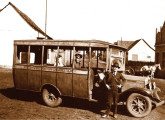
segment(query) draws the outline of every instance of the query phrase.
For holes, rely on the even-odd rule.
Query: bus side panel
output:
[[[28,76],[29,86],[30,90],[36,91],[40,91],[41,81],[41,67],[40,66],[36,67],[34,66],[30,66],[28,69]]]
[[[73,76],[73,96],[75,97],[88,99],[88,78],[87,75],[88,77],[87,71],[75,70],[74,69]]]
[[[28,84],[27,73],[27,69],[18,69],[14,68],[13,73],[14,71],[13,75],[14,73],[14,78],[15,88],[18,89],[24,89],[24,90],[28,89]]]
[[[60,91],[62,95],[67,96],[72,96],[72,69],[70,68],[71,69],[62,68],[58,68],[57,71],[57,87]]]
[[[55,67],[53,68],[43,67],[42,72],[42,85],[47,84],[51,84],[55,86],[56,86],[56,68]]]

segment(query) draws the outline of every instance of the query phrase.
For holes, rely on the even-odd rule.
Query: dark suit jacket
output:
[[[108,72],[105,78],[105,84],[108,84],[110,86],[116,86],[121,84],[123,87],[124,85],[126,81],[126,80],[121,73],[117,72],[117,73],[115,76],[112,72]]]

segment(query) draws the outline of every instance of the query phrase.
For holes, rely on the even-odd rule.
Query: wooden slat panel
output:
[[[44,66],[42,68],[42,85],[47,84],[51,84],[55,86],[56,86],[56,67]]]
[[[43,68],[42,66],[42,71],[45,71],[56,72],[56,67],[50,67],[46,66],[48,67],[45,66]]]
[[[14,73],[14,79],[15,87],[18,89],[28,89],[28,81],[27,77],[28,73],[27,75],[27,69],[18,69],[14,68],[13,73],[14,71],[13,75]]]
[[[16,63],[14,68],[17,69],[27,69],[27,65],[20,65],[22,64],[18,65]]]
[[[55,41],[44,41],[43,45],[56,46],[58,46],[59,43]]]
[[[60,41],[59,44],[59,46],[73,46],[73,42],[66,42]]]
[[[52,85],[56,86],[56,73],[54,72],[46,71],[42,71],[42,85],[47,84],[52,84]]]
[[[88,47],[89,45],[89,43],[85,42],[74,42],[74,46],[75,46]]]
[[[108,44],[104,44],[96,43],[90,43],[90,46],[93,47],[101,47],[106,48],[104,47],[108,48],[110,46]]]
[[[59,68],[61,67],[57,68],[57,72],[60,73],[58,72],[65,73],[72,73],[72,68],[68,68],[64,67],[63,69],[63,67]]]
[[[73,96],[76,97],[80,98],[84,98],[88,99],[88,84],[87,75],[83,75],[73,74]]]
[[[62,95],[67,96],[72,96],[72,74],[62,73],[57,73],[57,87],[60,91]]]
[[[28,76],[29,88],[30,90],[39,91],[41,86],[41,66],[29,66],[28,69]]]
[[[88,71],[86,70],[82,71],[84,70],[80,70],[74,69],[73,71],[73,75],[74,74],[87,75],[88,73]]]

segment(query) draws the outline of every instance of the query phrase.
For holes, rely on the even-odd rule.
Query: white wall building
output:
[[[16,40],[31,39],[35,39],[38,37],[38,33],[37,29],[36,31],[26,23],[26,21],[17,13],[15,9],[13,9],[12,5],[8,5],[7,7],[0,12],[0,59],[0,65],[5,66],[12,66],[13,54],[13,41]],[[41,34],[40,37],[43,37]],[[32,22],[31,20],[30,22]],[[35,25],[34,27],[36,27]]]
[[[126,48],[127,50],[127,61],[148,62],[155,62],[155,50],[150,46],[149,45],[144,39],[138,39],[140,40],[132,41],[123,41],[121,40],[117,42],[115,42],[115,44]]]
[[[139,61],[150,62],[154,62],[155,60],[155,53],[154,49],[151,48],[145,41],[141,39],[142,40],[140,40],[133,46],[128,51],[128,61]]]

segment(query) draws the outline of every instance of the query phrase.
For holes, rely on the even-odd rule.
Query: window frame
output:
[[[28,65],[28,48],[30,47],[28,45],[18,45],[16,46],[16,50],[15,53],[16,53],[14,58],[15,58],[15,63],[16,65]],[[19,50],[19,46],[27,46],[27,51],[25,51],[25,52],[27,52],[27,58],[26,58],[27,60],[26,60],[27,62],[26,63],[22,63],[20,60],[23,58],[20,58],[22,56],[20,55],[21,51]],[[18,55],[18,52],[19,52],[19,55]],[[20,57],[18,58],[18,56]],[[18,63],[17,61],[19,61]],[[21,49],[21,48],[20,48]],[[24,51],[23,52],[24,52]]]

